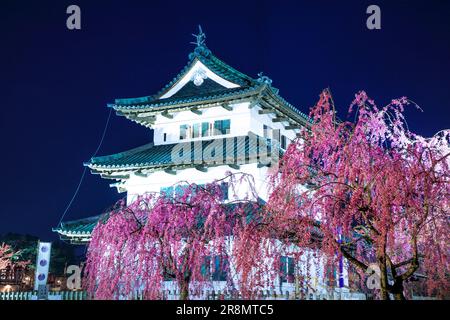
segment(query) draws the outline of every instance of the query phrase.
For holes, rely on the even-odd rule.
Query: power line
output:
[[[76,189],[72,197],[62,215],[59,221],[58,226],[60,226],[64,218],[71,206],[77,195],[79,191],[85,176],[87,169],[86,165],[84,168],[81,176]],[[109,113],[100,142],[97,147],[94,153],[91,157],[95,157],[100,149],[104,140],[107,130],[113,109],[111,107]]]

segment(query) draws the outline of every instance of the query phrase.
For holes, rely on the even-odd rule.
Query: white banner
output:
[[[51,242],[38,242],[38,251],[36,263],[36,270],[35,277],[34,290],[38,290],[40,288],[46,287],[47,283],[50,262],[51,246]]]

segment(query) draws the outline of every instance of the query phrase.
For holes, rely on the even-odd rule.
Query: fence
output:
[[[326,294],[317,294],[301,295],[298,293],[286,291],[284,294],[280,292],[266,290],[258,292],[255,298],[261,300],[367,300],[366,294],[345,292],[341,293],[334,292]],[[206,290],[200,291],[190,291],[190,299],[195,300],[242,300],[242,294],[236,291]],[[48,300],[89,300],[88,294],[84,291],[63,291],[59,292],[49,292]],[[37,300],[37,291],[17,292],[0,292],[0,300]],[[178,300],[180,296],[179,290],[164,290],[161,294],[162,299],[167,300]],[[135,292],[130,298],[130,300],[143,300],[144,298],[142,292]]]
[[[372,300],[374,296],[355,292],[333,292],[325,294],[316,294],[302,295],[298,293],[287,291],[283,294],[280,292],[266,290],[268,291],[261,291],[256,295],[256,299],[265,300]],[[190,299],[195,300],[242,300],[242,294],[236,291],[206,290],[200,291],[190,291]],[[49,292],[48,300],[89,300],[88,294],[84,291],[62,291],[58,292]],[[37,291],[33,291],[21,292],[17,291],[15,292],[0,292],[0,300],[37,300]],[[164,300],[178,300],[180,295],[178,290],[164,290],[161,295]],[[142,292],[135,292],[129,300],[144,300]],[[437,300],[434,297],[417,296],[413,295],[411,300]]]
[[[259,300],[366,300],[371,299],[366,294],[354,292],[334,292],[319,294],[303,294],[299,292],[287,291],[283,293],[278,291],[263,290],[254,294],[252,298]],[[194,300],[242,300],[243,298],[241,293],[237,291],[219,290],[200,290],[202,291],[191,290],[190,292],[189,299]],[[164,300],[178,300],[180,296],[179,290],[163,290],[160,297]],[[144,298],[142,292],[136,292],[129,298],[132,300],[143,300]]]
[[[84,291],[61,291],[59,292],[49,292],[48,296],[48,300],[87,300],[87,293]],[[37,300],[37,291],[33,291],[23,292],[15,291],[17,292],[0,292],[0,300]]]

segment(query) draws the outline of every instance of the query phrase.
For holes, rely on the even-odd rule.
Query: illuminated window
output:
[[[164,196],[165,197],[182,197],[187,189],[188,185],[177,185],[174,187],[175,186],[167,187],[161,187],[160,190],[160,194]],[[226,182],[222,182],[220,185],[220,189],[222,194],[221,196],[221,200],[228,200],[229,196],[229,184]],[[198,188],[205,188],[205,184],[197,184],[196,187],[192,185],[192,194],[196,194],[195,193]]]
[[[201,267],[201,273],[204,278],[209,279],[213,281],[226,281],[229,269],[229,262],[228,257],[224,256],[216,256],[212,257],[210,256],[206,256],[203,263]]]
[[[187,139],[188,137],[188,127],[190,126],[186,125],[180,125],[180,140]]]
[[[192,138],[196,138],[200,137],[200,123],[195,123],[193,126],[193,134]]]
[[[229,187],[229,186],[227,182],[223,182],[222,184],[221,182],[221,189],[223,196],[222,200],[228,200],[229,198],[229,193],[228,195]]]
[[[285,150],[286,150],[287,146],[287,140],[286,136],[282,135],[281,138],[281,148]]]
[[[216,120],[214,123],[214,132],[216,135],[229,134],[230,132],[230,120],[228,119],[224,120]]]
[[[294,259],[290,257],[282,256],[280,258],[280,282],[283,283],[293,283],[294,281],[294,265],[295,267]]]
[[[161,196],[168,198],[174,197],[173,196],[174,192],[174,188],[172,187],[162,187],[161,186],[160,191]]]
[[[202,132],[201,136],[204,137],[208,136],[209,134],[209,123],[207,122],[203,122],[202,125]]]

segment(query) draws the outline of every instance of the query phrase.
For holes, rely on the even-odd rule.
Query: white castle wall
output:
[[[152,127],[154,130],[154,141],[155,145],[175,143],[182,141],[183,142],[197,140],[209,140],[215,137],[219,138],[220,136],[208,137],[203,137],[192,139],[188,139],[180,140],[180,125],[186,124],[191,125],[202,122],[226,119],[230,119],[231,121],[230,134],[221,136],[233,137],[234,136],[243,136],[247,135],[251,128],[250,110],[248,107],[249,103],[240,103],[232,105],[234,111],[229,111],[219,106],[202,109],[201,108],[202,114],[198,115],[190,111],[185,111],[170,113],[174,116],[172,120],[161,115],[157,115],[155,123]],[[163,141],[164,132],[167,134],[167,138],[166,142]]]
[[[152,126],[154,130],[154,145],[177,143],[181,141],[183,142],[197,140],[208,140],[213,137],[203,137],[192,139],[188,139],[180,140],[180,125],[186,124],[190,125],[201,122],[227,119],[231,120],[230,134],[215,137],[224,137],[245,136],[250,131],[260,136],[263,136],[263,125],[267,125],[273,129],[279,129],[281,134],[286,136],[292,141],[297,133],[293,130],[285,130],[286,123],[277,122],[275,123],[270,120],[276,117],[272,114],[265,114],[261,115],[257,112],[262,109],[257,105],[249,109],[250,102],[230,104],[233,110],[229,111],[220,106],[212,107],[201,109],[202,113],[201,116],[190,111],[183,111],[171,113],[173,120],[158,114],[156,118],[155,124]],[[165,143],[163,140],[164,133],[167,135]]]
[[[219,106],[209,108],[202,110],[202,115],[198,115],[190,111],[184,111],[173,113],[173,120],[158,114],[154,127],[154,141],[155,145],[168,144],[198,140],[208,140],[212,138],[217,138],[241,136],[246,136],[250,131],[262,137],[264,124],[274,129],[279,129],[281,133],[291,140],[295,138],[295,132],[292,130],[285,130],[282,123],[274,123],[270,120],[273,115],[258,115],[259,106],[249,108],[250,104],[249,101],[232,105],[234,111],[229,111]],[[239,170],[233,169],[227,165],[212,167],[208,167],[207,172],[202,172],[194,168],[178,170],[176,175],[170,174],[163,171],[159,171],[152,173],[145,177],[133,175],[127,180],[123,186],[127,190],[128,196],[127,198],[129,203],[138,195],[147,192],[159,192],[161,188],[170,186],[182,181],[190,183],[204,184],[224,177],[227,172],[237,173],[241,172],[249,174],[253,176],[255,180],[255,188],[258,193],[260,198],[267,200],[268,195],[267,182],[267,174],[269,169],[266,167],[258,168],[256,163],[240,165]],[[219,120],[221,119],[230,119],[230,134],[210,137],[205,137],[179,140],[180,132],[180,125],[185,124],[192,125],[198,122]],[[240,195],[245,196],[250,190],[243,186],[239,191]],[[166,141],[163,141],[164,132],[167,134]]]
[[[127,189],[127,201],[129,205],[138,195],[150,192],[160,192],[161,188],[168,187],[183,182],[201,184],[210,183],[217,179],[225,177],[227,171],[233,173],[246,173],[251,175],[254,179],[254,187],[259,197],[266,201],[268,196],[267,185],[267,167],[258,168],[256,163],[251,164],[241,165],[239,170],[233,169],[227,165],[212,167],[208,167],[207,172],[203,172],[194,168],[190,168],[177,171],[176,175],[167,173],[163,171],[157,171],[144,177],[133,175],[127,180],[123,187]],[[248,184],[244,184],[237,187],[236,193],[241,200],[247,196],[251,196],[251,191]],[[229,194],[232,195],[231,189]]]

